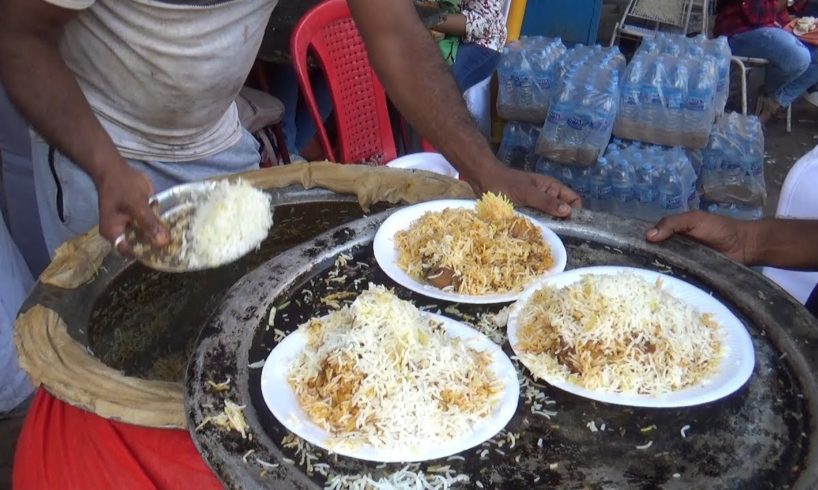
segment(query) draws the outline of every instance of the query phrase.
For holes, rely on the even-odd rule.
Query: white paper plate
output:
[[[477,304],[492,304],[516,301],[522,292],[478,296],[447,292],[423,282],[418,281],[411,277],[397,265],[398,253],[394,240],[396,233],[409,228],[413,222],[428,211],[439,211],[449,208],[475,209],[476,200],[435,200],[407,207],[392,214],[380,227],[375,236],[373,244],[374,254],[379,265],[389,277],[406,288],[428,297],[454,302]],[[527,216],[517,213],[541,230],[544,241],[551,250],[554,265],[541,276],[549,276],[563,271],[566,265],[567,255],[564,245],[557,235],[544,224]]]
[[[299,330],[292,333],[276,346],[266,360],[261,373],[261,390],[266,405],[284,427],[312,444],[345,456],[376,462],[415,462],[447,457],[478,445],[492,437],[504,428],[516,411],[519,395],[519,383],[514,366],[499,346],[479,332],[464,324],[440,315],[424,313],[430,317],[442,323],[450,337],[459,337],[477,350],[490,353],[493,360],[491,368],[504,386],[504,393],[492,416],[475,427],[473,431],[450,441],[429,441],[428,445],[416,448],[404,447],[386,447],[360,446],[355,448],[333,447],[329,443],[331,434],[311,421],[301,409],[294,392],[286,380],[290,367],[306,346],[306,335]]]
[[[431,152],[422,152],[409,154],[391,161],[385,165],[394,168],[423,170],[432,172],[457,179],[459,175],[458,171],[448,162],[442,154]]]
[[[700,384],[659,396],[617,393],[604,391],[593,391],[554,377],[547,377],[543,380],[551,385],[576,395],[606,403],[642,407],[682,407],[703,404],[725,397],[742,387],[751,375],[755,364],[754,350],[750,336],[741,321],[723,304],[706,292],[681,280],[654,271],[625,267],[602,266],[576,269],[542,280],[528,288],[510,310],[508,325],[508,337],[513,350],[518,354],[517,345],[520,312],[534,292],[543,286],[562,287],[578,281],[586,274],[616,275],[627,271],[654,283],[661,276],[664,289],[675,297],[694,307],[702,313],[710,313],[721,328],[718,333],[724,352],[722,360],[716,372]]]

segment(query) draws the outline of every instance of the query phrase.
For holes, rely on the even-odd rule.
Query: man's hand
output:
[[[685,235],[699,242],[724,254],[735,261],[745,264],[753,262],[752,251],[756,247],[755,239],[750,232],[748,223],[738,220],[722,216],[710,214],[700,211],[693,211],[678,215],[670,216],[663,218],[652,228],[646,233],[646,239],[651,242],[661,242],[676,234]]]
[[[477,194],[489,191],[502,193],[516,204],[541,210],[555,217],[569,217],[572,208],[580,208],[582,204],[581,198],[577,193],[553,178],[537,174],[519,171],[497,164],[496,171],[487,175],[488,179],[481,179],[485,184],[473,186]]]
[[[153,187],[149,179],[143,174],[133,169],[124,162],[112,166],[96,183],[98,191],[99,209],[99,226],[100,234],[112,242],[125,231],[129,224],[143,231],[155,246],[162,246],[167,244],[169,240],[169,233],[149,204],[149,199],[154,193]],[[125,243],[119,243],[118,248],[120,253],[126,254],[130,252]]]
[[[578,206],[582,203],[577,195],[552,179],[508,169],[497,160],[487,140],[479,131],[465,105],[461,94],[440,52],[417,15],[414,0],[348,0],[350,8],[367,48],[369,58],[392,102],[418,132],[443,154],[477,192],[492,191],[502,192],[518,204],[534,207],[562,218],[570,214],[570,205]],[[454,20],[466,22],[463,16],[448,16]]]

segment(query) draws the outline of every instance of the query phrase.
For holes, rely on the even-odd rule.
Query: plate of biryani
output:
[[[724,397],[741,388],[751,375],[755,364],[754,350],[750,336],[743,324],[728,308],[708,293],[683,281],[654,271],[625,267],[591,267],[566,271],[559,275],[542,280],[528,288],[510,310],[508,328],[509,341],[517,357],[534,377],[573,394],[607,403],[643,407],[680,407],[704,404]]]
[[[373,244],[375,258],[386,274],[404,287],[429,297],[455,302],[482,304],[510,302],[516,300],[524,289],[539,278],[559,273],[565,268],[567,257],[565,248],[559,237],[544,224],[515,211],[511,203],[505,197],[486,192],[480,200],[437,200],[410,206],[393,213],[381,226],[375,236]]]
[[[471,327],[442,316],[418,310],[412,303],[400,299],[383,286],[371,285],[349,305],[306,322],[280,342],[269,355],[262,370],[261,387],[264,401],[278,421],[289,430],[311,443],[341,455],[376,462],[416,462],[450,456],[480,444],[502,430],[516,411],[519,395],[519,384],[514,366],[499,346]]]

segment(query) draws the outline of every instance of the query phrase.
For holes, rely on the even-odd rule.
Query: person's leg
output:
[[[500,60],[500,53],[473,43],[461,43],[458,49],[457,55],[454,63],[451,67],[451,71],[456,81],[461,93],[488,77],[495,71]]]
[[[306,104],[301,100],[298,105],[298,107],[295,117],[296,137],[295,148],[300,152],[306,148],[316,136],[316,127],[312,117]],[[311,81],[313,89],[313,97],[315,98],[322,120],[326,121],[332,111],[333,107],[329,86],[323,73],[318,71],[311,74]]]
[[[295,71],[290,64],[276,64],[269,72],[270,93],[284,104],[285,109],[282,121],[282,126],[286,141],[287,148],[291,152],[297,152],[298,148],[296,144],[297,131],[296,118],[299,103],[299,89]]]
[[[56,250],[64,241],[83,233],[98,223],[98,209],[96,188],[93,182],[87,174],[62,154],[36,135],[32,134],[32,161],[34,169],[34,179],[38,210],[44,238],[49,255],[53,257]]]
[[[807,48],[810,55],[810,62],[806,70],[797,78],[791,82],[783,86],[779,93],[778,101],[783,106],[788,106],[798,98],[803,95],[818,82],[818,47],[811,46]]]
[[[767,68],[765,88],[767,95],[781,106],[787,106],[791,101],[788,94],[783,94],[782,89],[802,75],[810,65],[811,61],[810,51],[792,34],[780,28],[765,27],[732,36],[728,40],[733,54],[738,56],[764,58],[770,62]]]

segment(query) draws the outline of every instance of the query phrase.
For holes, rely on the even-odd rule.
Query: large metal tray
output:
[[[550,418],[534,414],[524,395],[507,431],[519,435],[513,448],[492,443],[461,454],[466,460],[436,461],[420,466],[421,471],[442,463],[471,478],[464,488],[515,488],[816,488],[818,473],[816,462],[816,368],[818,364],[818,325],[802,306],[760,275],[690,241],[678,238],[662,246],[649,245],[642,238],[646,223],[579,211],[571,220],[549,222],[567,245],[570,268],[601,264],[628,265],[663,271],[710,291],[734,310],[751,332],[758,360],[749,383],[730,397],[704,406],[669,410],[639,409],[600,404],[549,388],[541,390],[556,403],[545,408],[558,412]],[[277,306],[276,328],[289,332],[310,316],[326,313],[328,305],[304,301],[308,289],[316,299],[340,290],[360,290],[370,281],[394,287],[401,297],[468,319],[479,313],[497,311],[499,307],[457,306],[417,296],[391,282],[372,260],[371,240],[389,211],[342,226],[270,260],[235,285],[204,328],[188,368],[186,383],[186,410],[193,439],[211,468],[228,488],[321,488],[327,477],[306,467],[303,453],[282,443],[289,434],[272,416],[260,398],[259,370],[247,366],[264,358],[276,343],[274,329],[266,327],[270,307]],[[375,478],[401,469],[401,465],[378,466],[313,449],[307,452],[330,465],[330,474],[370,474]],[[243,406],[249,432],[247,439],[209,424],[196,429],[209,416],[218,413],[226,398]],[[339,252],[355,257],[344,273],[349,279],[343,284],[326,281]],[[227,391],[213,390],[207,381],[221,382],[231,379]],[[605,431],[592,432],[587,424],[592,421]],[[651,441],[650,448],[637,449]],[[687,425],[686,438],[680,432]]]

